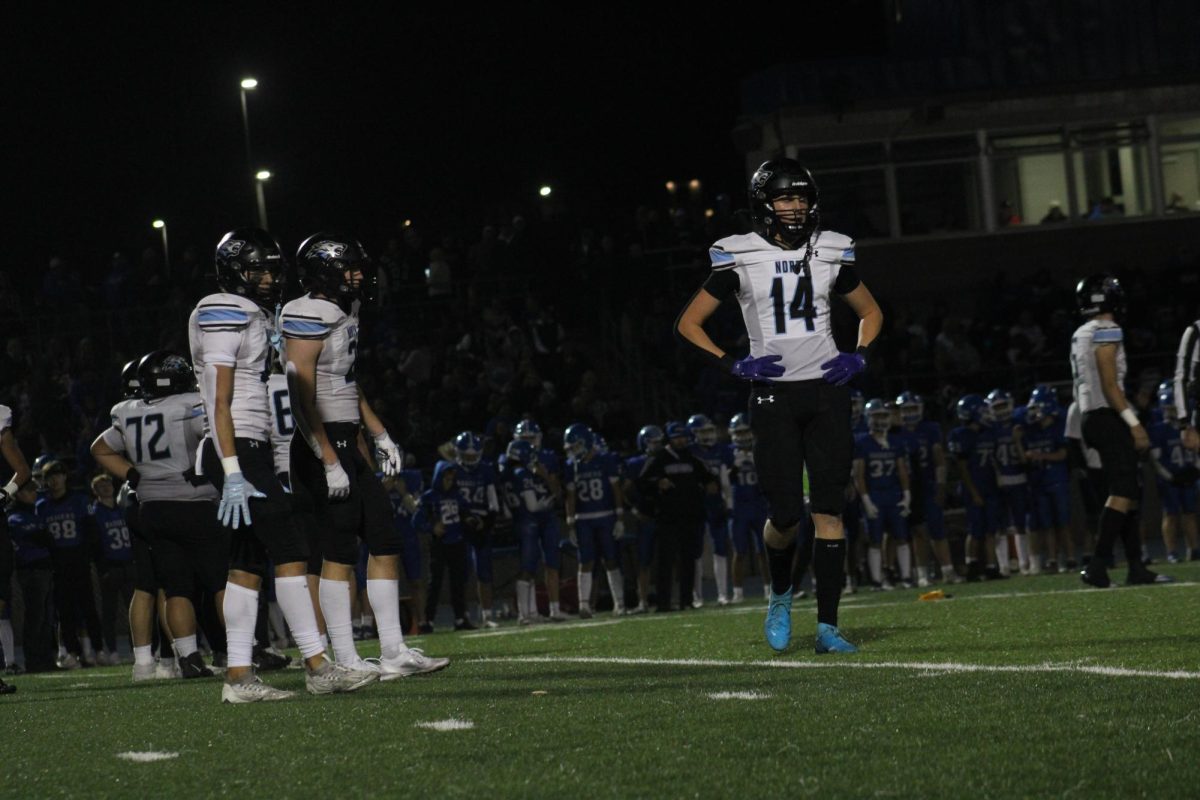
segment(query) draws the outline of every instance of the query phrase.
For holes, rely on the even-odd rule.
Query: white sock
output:
[[[393,658],[399,655],[405,648],[399,608],[399,585],[397,579],[367,579],[368,596],[378,622],[377,629],[382,658]]]
[[[1041,555],[1030,554],[1030,567],[1031,571],[1040,572],[1043,567],[1043,560]]]
[[[702,558],[695,559],[694,576],[694,582],[693,599],[696,601],[702,601],[703,597],[703,563]]]
[[[536,583],[533,579],[526,583],[527,601],[527,606],[528,612],[531,617],[538,617],[541,613],[537,601],[537,592]]]
[[[3,652],[3,658],[6,666],[14,666],[16,663],[14,633],[11,620],[0,620],[0,648]]]
[[[868,547],[868,565],[871,578],[877,584],[882,584],[882,554],[880,548],[876,547]]]
[[[1009,557],[1007,536],[1003,535],[997,535],[995,546],[995,554],[1000,572],[1005,575],[1010,571],[1009,564]]]
[[[1027,534],[1019,532],[1015,534],[1015,540],[1018,557],[1019,567],[1023,570],[1028,570],[1030,566],[1030,554]]]
[[[941,571],[943,579],[948,579],[953,578],[956,574],[954,566],[951,564],[946,564],[941,566]]]
[[[95,660],[95,653],[89,636],[81,636],[79,639],[81,646],[81,653],[86,660],[93,661]]]
[[[152,665],[155,663],[152,651],[152,646],[148,645],[144,646],[134,646],[133,651],[134,661],[135,665],[142,666]]]
[[[928,580],[928,568],[923,566],[916,566],[916,573],[919,580]]]
[[[744,601],[744,589],[741,587],[735,587],[733,590],[733,599],[736,601]]]
[[[729,592],[728,557],[714,554],[713,558],[714,572],[718,595],[719,599],[727,599]]]
[[[320,637],[322,645],[323,650],[327,652],[330,650],[331,645],[327,634],[321,634]]]
[[[481,620],[486,622],[491,619],[492,615],[492,610],[481,606],[480,615]]]
[[[193,635],[176,637],[173,643],[175,652],[178,658],[185,658],[198,650],[197,643],[197,637],[194,633]]]
[[[530,618],[529,601],[529,581],[521,580],[516,581],[516,588],[518,615],[519,619],[526,619]]]
[[[560,612],[560,606],[559,602],[553,601],[549,603],[549,612],[551,617],[558,615]]]
[[[897,545],[896,550],[897,559],[899,564],[899,570],[902,580],[910,580],[912,570],[911,559],[911,546],[906,542]]]
[[[358,656],[354,642],[349,581],[339,581],[321,577],[319,581],[319,600],[326,623],[326,629],[338,662],[347,664],[357,662]]]
[[[581,567],[578,572],[578,594],[579,604],[581,608],[587,607],[590,608],[590,599],[592,591],[593,577],[591,570],[585,572]]]
[[[619,611],[624,609],[625,605],[624,598],[624,585],[623,578],[620,568],[612,569],[606,571],[609,586],[614,602],[614,609]]]
[[[306,575],[287,577],[276,577],[276,596],[298,647],[305,659],[320,655],[323,651]]]
[[[231,668],[248,667],[252,665],[255,626],[258,608],[258,591],[227,582],[224,595],[223,604],[227,636],[227,666]]]

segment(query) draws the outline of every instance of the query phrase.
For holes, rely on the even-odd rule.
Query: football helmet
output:
[[[1011,393],[1005,390],[997,388],[993,390],[984,398],[992,421],[998,423],[1005,423],[1011,421],[1013,415],[1014,405]]]
[[[122,399],[133,399],[139,397],[139,392],[140,386],[137,373],[140,359],[135,358],[126,363],[123,367],[121,373],[121,377]]]
[[[1076,288],[1076,303],[1081,316],[1090,316],[1105,313],[1121,314],[1125,309],[1126,294],[1117,277],[1102,273],[1097,273],[1080,280]]]
[[[707,447],[716,444],[717,438],[717,432],[715,424],[704,414],[693,414],[687,421],[687,427],[694,439],[699,445]]]
[[[540,426],[536,421],[529,419],[523,419],[515,426],[513,434],[515,439],[521,439],[527,441],[536,449],[540,449],[542,440],[542,430]]]
[[[149,400],[196,390],[196,380],[192,366],[181,356],[167,350],[158,350],[147,354],[139,362],[137,373],[140,386],[140,397]]]
[[[1165,421],[1173,423],[1177,421],[1179,417],[1178,410],[1175,404],[1174,387],[1174,383],[1173,379],[1165,379],[1158,386],[1156,392],[1156,398],[1163,415]]]
[[[537,461],[536,452],[531,443],[526,440],[520,439],[515,439],[509,443],[506,449],[506,458],[510,462],[526,466],[532,466]]]
[[[1046,401],[1051,401],[1057,404],[1057,393],[1054,388],[1044,384],[1039,384],[1031,392],[1028,404],[1038,403]]]
[[[665,435],[662,429],[655,425],[646,425],[639,430],[636,441],[638,450],[648,455],[652,455],[658,452],[663,448]]]
[[[735,446],[741,449],[747,449],[752,446],[754,439],[752,429],[749,422],[749,416],[743,412],[735,415],[731,418],[728,428],[731,440]]]
[[[666,424],[665,429],[665,434],[668,440],[680,438],[686,439],[690,442],[692,437],[688,427],[684,422],[676,421],[671,421]]]
[[[777,235],[795,249],[808,241],[818,226],[820,216],[818,187],[809,170],[795,160],[788,158],[768,160],[760,165],[751,178],[748,191],[751,214],[756,225],[764,229],[769,239]],[[807,202],[807,210],[776,211],[773,204],[774,200],[784,196],[799,196]]]
[[[607,441],[602,434],[593,431],[593,448],[597,454],[604,455],[609,453],[609,447]]]
[[[983,421],[984,413],[987,407],[984,398],[977,394],[967,394],[960,398],[956,405],[956,415],[958,419],[964,423],[979,423]]]
[[[581,458],[593,449],[595,441],[592,431],[584,423],[572,423],[566,430],[563,437],[564,451],[570,456],[577,459]]]
[[[864,411],[866,415],[869,431],[874,434],[887,432],[892,426],[893,411],[883,399],[873,398],[866,403]]]
[[[297,271],[301,286],[307,292],[321,294],[340,304],[359,299],[370,301],[373,297],[377,279],[372,261],[358,240],[340,233],[318,232],[303,241],[297,251]],[[360,272],[360,277],[354,279],[353,272]]]
[[[244,227],[236,229],[225,234],[217,244],[215,258],[217,283],[224,292],[245,297],[267,310],[273,310],[282,299],[286,285],[286,273],[287,265],[280,246],[275,238],[267,231],[257,228]],[[272,279],[269,286],[262,286],[262,273],[269,274]]]
[[[864,412],[865,398],[861,390],[855,389],[851,389],[850,396],[851,424],[852,428],[857,428],[861,421]]]
[[[482,442],[479,436],[470,430],[462,432],[456,436],[453,443],[457,461],[460,465],[472,466],[480,462],[482,448]]]
[[[923,418],[924,412],[923,399],[915,393],[910,391],[904,391],[895,398],[895,405],[899,410],[901,422],[907,426],[916,426]]]

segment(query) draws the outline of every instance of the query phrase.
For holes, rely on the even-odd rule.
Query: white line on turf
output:
[[[30,676],[43,680],[66,679],[70,679],[79,680],[82,676],[79,672],[73,671],[49,673],[36,673]],[[106,678],[129,678],[129,672],[112,673],[90,672],[85,676],[89,679]]]
[[[770,699],[773,695],[751,691],[746,691],[738,692],[720,692],[710,693],[707,695],[710,699],[719,700],[728,700],[732,699],[741,700],[759,700]]]
[[[150,763],[178,758],[179,752],[151,751],[129,751],[127,752],[119,753],[115,756],[120,759],[137,763]]]
[[[911,670],[926,673],[1064,673],[1089,674],[1110,677],[1139,677],[1181,680],[1200,680],[1200,671],[1174,670],[1152,670],[1097,666],[1078,663],[1049,663],[1022,665],[996,665],[947,662],[875,662],[842,660],[806,661],[749,661],[690,659],[666,659],[607,657],[573,657],[515,656],[511,657],[488,657],[473,660],[484,663],[607,664],[634,666],[692,666],[721,668],[740,667],[784,669]]]
[[[437,731],[448,731],[469,730],[475,727],[474,723],[469,720],[452,718],[444,720],[415,723],[414,727]]]

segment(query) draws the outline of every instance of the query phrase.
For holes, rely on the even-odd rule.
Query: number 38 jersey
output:
[[[189,343],[194,368],[209,419],[214,419],[215,385],[209,386],[204,372],[209,364],[235,368],[231,411],[236,437],[253,439],[265,442],[269,440],[270,418],[266,388],[272,354],[271,339],[274,321],[254,302],[238,295],[218,293],[203,298],[192,312],[189,321]]]
[[[189,392],[146,401],[138,399],[123,400],[111,409],[111,427],[102,434],[105,443],[116,452],[124,452],[127,458],[137,469],[141,477],[136,491],[141,502],[214,500],[218,497],[215,490],[207,481],[195,486],[184,474],[191,474],[196,449],[204,434],[204,407],[199,393]]]
[[[823,375],[820,365],[837,355],[831,327],[830,302],[832,292],[847,294],[860,284],[853,268],[855,261],[853,241],[845,235],[821,230],[800,250],[789,250],[770,242],[757,233],[727,237],[716,242],[710,249],[713,273],[703,287],[721,302],[735,295],[740,303],[749,339],[751,356],[780,355],[785,372],[780,381],[813,380]]]
[[[306,295],[288,303],[282,309],[281,328],[284,339],[323,340],[324,344],[316,364],[316,406],[323,423],[360,421],[359,398],[355,375],[355,363],[359,325],[359,301],[354,301],[348,314],[335,302]]]

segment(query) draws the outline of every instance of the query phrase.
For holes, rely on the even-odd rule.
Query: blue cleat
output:
[[[837,653],[857,653],[859,649],[844,638],[837,627],[823,623],[818,623],[815,647],[816,654]]]
[[[791,616],[792,592],[789,588],[787,592],[777,595],[772,592],[770,596],[768,610],[764,626],[766,639],[771,648],[778,652],[783,652],[787,647],[790,641],[791,629]]]

